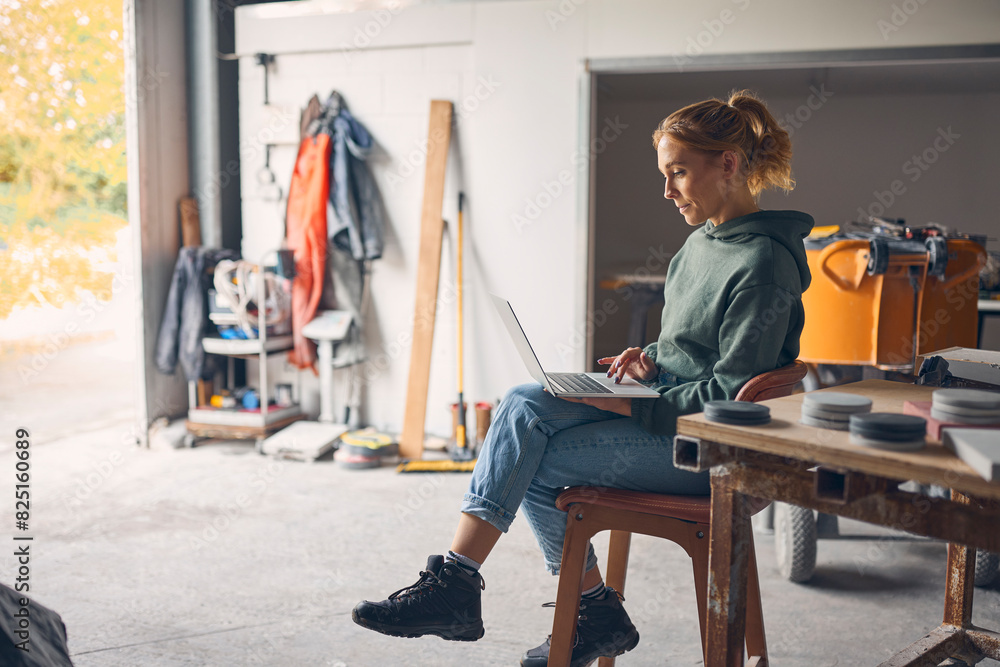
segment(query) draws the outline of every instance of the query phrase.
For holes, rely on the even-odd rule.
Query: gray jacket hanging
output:
[[[359,261],[381,258],[383,248],[384,206],[376,184],[366,162],[373,148],[373,139],[365,127],[352,116],[340,94],[334,91],[324,105],[322,117],[317,121],[317,131],[330,133],[332,140],[328,220],[328,235],[335,247]]]

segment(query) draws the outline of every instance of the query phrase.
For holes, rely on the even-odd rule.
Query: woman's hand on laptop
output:
[[[659,369],[656,365],[644,352],[642,348],[632,347],[627,349],[616,357],[606,357],[598,359],[596,363],[604,365],[611,364],[606,376],[610,377],[615,376],[615,382],[619,383],[626,375],[636,380],[643,381],[648,381],[656,378],[659,373]]]

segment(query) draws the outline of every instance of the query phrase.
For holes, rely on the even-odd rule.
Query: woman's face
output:
[[[659,142],[657,149],[658,168],[665,178],[664,198],[674,202],[688,225],[697,226],[710,219],[715,225],[724,222],[722,218],[729,188],[729,180],[727,176],[727,163],[731,161],[728,154],[719,156],[688,148],[668,137],[663,137]]]

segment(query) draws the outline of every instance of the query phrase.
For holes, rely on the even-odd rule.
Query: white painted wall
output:
[[[429,100],[450,98],[461,109],[444,216],[453,222],[459,186],[467,193],[465,382],[467,400],[493,399],[527,376],[487,302],[488,291],[503,293],[514,304],[543,364],[568,370],[585,368],[585,351],[580,335],[586,320],[586,227],[580,223],[576,186],[585,175],[578,151],[580,84],[587,58],[684,57],[686,52],[735,53],[988,43],[1000,36],[1000,4],[983,0],[946,3],[933,0],[813,2],[745,0],[678,3],[655,0],[583,0],[417,4],[401,9],[344,13],[344,2],[314,1],[237,8],[237,50],[241,55],[264,51],[279,55],[270,79],[271,110],[262,108],[262,73],[249,58],[241,60],[241,115],[244,254],[251,259],[278,244],[282,235],[282,207],[255,199],[257,173],[264,161],[260,144],[273,134],[285,143],[272,150],[271,163],[286,191],[294,160],[299,110],[312,94],[339,90],[385,151],[375,165],[390,217],[385,258],[377,262],[372,285],[373,310],[367,326],[369,351],[373,360],[365,403],[367,422],[388,430],[401,428],[410,353],[405,341],[412,327],[423,166],[418,150],[426,143]],[[428,432],[446,434],[451,429],[447,405],[455,400],[455,300],[441,299],[428,404]],[[442,296],[447,297],[455,273],[452,261],[442,266]],[[307,390],[315,391],[315,380],[302,376]],[[454,254],[453,244],[447,244],[446,259]]]

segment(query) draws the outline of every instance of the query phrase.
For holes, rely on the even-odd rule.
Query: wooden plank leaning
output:
[[[437,304],[444,224],[442,213],[447,158],[450,143],[453,106],[450,101],[432,100],[431,103],[422,211],[414,322],[406,403],[403,425],[399,443],[399,453],[402,458],[417,459],[422,457],[433,337]]]

